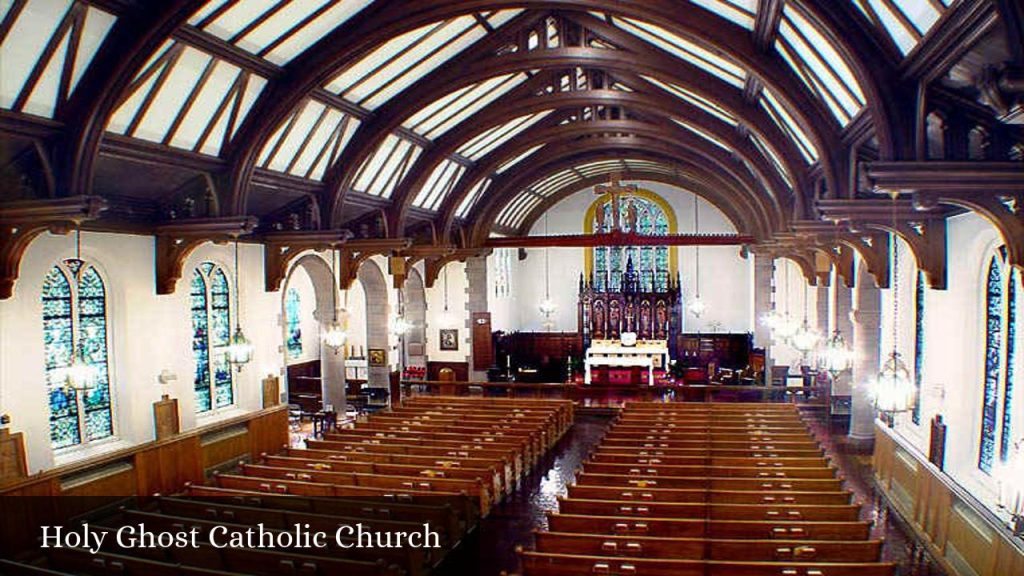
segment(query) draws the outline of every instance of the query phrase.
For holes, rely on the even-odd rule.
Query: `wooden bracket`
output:
[[[837,232],[834,225],[824,221],[796,221],[792,223],[793,234],[798,238],[797,242],[805,245],[809,243],[813,245],[833,245],[839,242],[855,250],[861,257],[879,288],[885,289],[889,287],[889,278],[890,264],[889,260],[890,240],[888,233],[880,231],[867,230],[856,234],[848,231]]]
[[[492,251],[488,249],[476,249],[460,248],[443,255],[428,256],[425,260],[425,268],[424,283],[426,288],[432,288],[435,284],[445,266],[451,262],[460,261],[464,261],[469,258],[488,254]]]
[[[911,202],[876,199],[844,200],[818,200],[817,207],[824,217],[837,222],[845,221],[851,233],[859,234],[866,229],[878,230],[895,233],[907,243],[913,253],[918,268],[925,273],[929,286],[934,289],[947,289],[947,211],[934,210],[930,213],[915,210]]]
[[[37,236],[46,231],[56,234],[66,234],[86,221],[96,219],[107,207],[107,201],[97,196],[76,196],[67,198],[19,201],[0,204],[0,300],[12,298],[14,291],[14,286],[19,274],[21,260],[26,249]]]
[[[340,247],[339,254],[340,259],[339,268],[339,285],[341,289],[346,290],[350,288],[358,276],[358,271],[363,262],[375,255],[386,255],[390,257],[396,253],[409,247],[411,240],[407,238],[375,238],[373,239],[358,239],[350,240]]]
[[[913,196],[913,203],[915,208],[926,213],[934,211],[942,204],[954,205],[972,210],[988,220],[999,232],[1007,248],[1009,263],[1024,272],[1024,211],[1024,191],[929,191],[916,191]]]
[[[181,277],[185,259],[197,247],[207,241],[223,243],[249,233],[256,227],[257,218],[248,216],[182,220],[157,226],[155,230],[156,240],[156,262],[157,294],[164,295],[174,293],[178,281]]]
[[[326,230],[324,231],[309,231],[279,232],[269,233],[263,236],[265,244],[264,256],[265,290],[269,292],[279,291],[291,265],[297,256],[308,250],[326,250],[339,247],[352,237],[352,233],[347,230]]]

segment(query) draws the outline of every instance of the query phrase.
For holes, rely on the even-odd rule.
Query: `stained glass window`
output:
[[[1013,268],[1009,275],[1007,290],[1007,323],[1006,334],[1005,379],[1003,387],[1002,425],[999,455],[1001,461],[1006,462],[1013,441],[1012,434],[1013,413],[1012,408],[1015,378],[1016,346],[1017,292],[1020,279],[1019,272]]]
[[[293,288],[289,288],[286,293],[285,309],[286,315],[287,343],[288,356],[293,359],[301,356],[303,351],[301,328],[301,301],[300,296],[297,290]]]
[[[912,413],[912,419],[915,424],[920,424],[920,395],[922,386],[923,372],[924,342],[925,288],[924,272],[918,271],[916,276],[915,293],[915,317],[914,328],[915,332],[914,365],[914,384],[916,389],[915,402]]]
[[[194,386],[196,397],[196,412],[201,413],[233,404],[233,375],[227,359],[227,350],[231,334],[230,289],[227,278],[223,270],[211,263],[203,263],[193,274],[190,297],[193,328],[193,351],[196,363]]]
[[[1018,312],[1017,296],[1021,281],[1019,273],[1008,265],[1006,248],[1002,247],[989,261],[986,285],[986,322],[985,375],[983,395],[981,432],[978,467],[989,474],[997,458],[1001,461],[1006,461],[1012,445],[1013,415],[1012,407],[1016,375],[1017,342],[1016,327]]]
[[[113,436],[113,430],[108,353],[106,294],[103,281],[95,269],[81,260],[70,259],[53,267],[45,280],[42,293],[46,378],[49,392],[51,444],[56,450]],[[95,371],[95,380],[90,388],[80,392],[66,386],[67,370],[76,354]]]
[[[1003,285],[1001,263],[997,257],[993,256],[989,263],[986,286],[986,328],[984,374],[984,386],[981,436],[978,467],[985,472],[991,472],[995,454],[999,384],[1001,376],[1000,358],[1002,347]]]
[[[598,247],[594,249],[594,290],[599,291],[621,291],[621,273],[625,271],[630,258],[639,277],[641,291],[664,291],[668,289],[669,271],[669,246],[650,247]],[[619,204],[619,216],[620,228],[625,232],[634,232],[644,235],[665,235],[669,233],[668,218],[661,206],[648,198],[633,196],[621,200]],[[595,216],[592,229],[596,232],[609,232],[614,222],[611,202],[606,202],[597,208],[603,211],[603,220]]]

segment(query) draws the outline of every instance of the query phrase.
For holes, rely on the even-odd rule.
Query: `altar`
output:
[[[592,340],[590,347],[586,350],[584,364],[584,385],[591,385],[593,381],[593,372],[595,367],[621,368],[641,368],[647,371],[647,386],[655,386],[654,373],[656,369],[665,369],[669,362],[669,350],[666,340],[651,340],[639,341],[635,340],[635,334],[629,336],[627,332],[626,337],[619,341],[609,340]]]

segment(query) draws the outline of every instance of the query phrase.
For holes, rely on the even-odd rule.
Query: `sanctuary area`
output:
[[[463,576],[1024,576],[1024,326],[1024,0],[0,0],[0,576]]]

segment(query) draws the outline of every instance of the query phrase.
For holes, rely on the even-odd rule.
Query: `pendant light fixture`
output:
[[[251,361],[253,353],[253,346],[242,330],[240,320],[241,313],[240,300],[239,267],[239,245],[237,237],[234,243],[234,285],[236,326],[227,348],[227,362],[235,367],[240,372],[245,364]]]
[[[821,337],[817,330],[810,326],[808,320],[808,285],[805,281],[804,285],[803,306],[803,317],[802,322],[791,338],[792,345],[797,350],[805,357],[810,352],[816,348]]]
[[[760,319],[761,324],[769,329],[771,338],[775,338],[774,333],[782,318],[777,308],[777,266],[773,258],[771,265],[770,308],[769,312],[765,313]]]
[[[705,312],[707,307],[705,302],[701,299],[700,280],[700,245],[695,245],[695,295],[688,307],[689,311],[694,317],[699,318]],[[695,235],[700,235],[699,210],[699,201],[697,195],[694,193],[694,225]]]
[[[413,326],[405,319],[404,312],[405,312],[404,307],[403,288],[399,288],[397,291],[398,305],[397,313],[392,317],[390,324],[390,332],[396,336],[401,337],[411,330]]]
[[[455,321],[449,309],[448,271],[448,267],[446,264],[443,270],[443,311],[440,320],[441,327],[448,328],[454,326]]]
[[[89,361],[79,339],[75,338],[73,343],[74,349],[69,365],[58,373],[58,378],[63,380],[63,388],[66,396],[90,390],[96,387],[99,379],[99,368]],[[75,239],[76,249],[75,261],[81,266],[83,261],[81,255],[81,229],[77,227]]]
[[[890,233],[893,250],[891,274],[893,315],[892,320],[892,350],[872,386],[872,394],[877,410],[886,414],[889,425],[893,425],[893,414],[908,411],[913,407],[916,395],[916,390],[909,370],[898,352],[899,298],[900,254],[897,235]],[[896,229],[896,201],[899,193],[892,192],[892,230]]]
[[[336,355],[344,346],[347,340],[347,333],[339,320],[338,307],[336,301],[333,306],[333,318],[330,324],[324,331],[322,335],[323,343]],[[331,251],[332,293],[336,295],[336,287],[338,283],[338,278],[336,269],[337,255],[336,247],[332,247]]]
[[[781,343],[790,343],[790,339],[794,336],[797,331],[798,327],[793,321],[790,314],[790,296],[789,263],[784,264],[784,294],[785,312],[777,319],[773,331],[775,339]]]
[[[818,366],[820,370],[828,371],[834,383],[840,374],[852,368],[854,356],[853,351],[839,329],[837,318],[836,326],[831,335],[821,348],[818,359]],[[837,220],[834,224],[834,243],[838,247],[839,239],[839,224]],[[837,272],[836,283],[840,280]]]
[[[544,327],[549,330],[553,328],[554,324],[551,317],[557,309],[556,305],[552,300],[550,296],[550,279],[549,256],[549,248],[544,248],[545,297],[539,306],[539,310],[545,318]],[[545,212],[544,221],[544,235],[548,236],[548,214]]]

